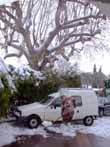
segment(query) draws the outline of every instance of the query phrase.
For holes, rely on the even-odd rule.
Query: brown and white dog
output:
[[[74,113],[74,97],[68,97],[64,95],[62,96],[61,97],[61,115],[64,122],[68,122],[72,121],[72,120]]]

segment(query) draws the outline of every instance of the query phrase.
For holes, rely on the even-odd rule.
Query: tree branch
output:
[[[21,51],[19,54],[14,53],[6,55],[4,58],[5,59],[11,57],[15,57],[20,58],[22,55]]]

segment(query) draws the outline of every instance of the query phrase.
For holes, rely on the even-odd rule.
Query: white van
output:
[[[61,92],[62,89],[57,92],[49,95],[49,98],[47,102],[43,104],[35,103],[19,107],[19,109],[24,117],[27,118],[27,122],[29,127],[32,128],[34,128],[38,126],[41,122],[45,120],[46,121],[60,121],[62,120],[61,113],[61,98],[60,100]],[[75,111],[73,119],[76,120],[83,120],[84,124],[88,126],[92,125],[97,115],[98,117],[98,106],[97,97],[94,91],[92,90],[76,88],[64,88],[63,91],[66,91],[66,96],[73,96],[75,99]]]

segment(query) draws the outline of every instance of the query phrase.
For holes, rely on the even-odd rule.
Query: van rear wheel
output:
[[[93,124],[94,120],[92,116],[87,116],[89,117],[85,117],[83,121],[85,126],[91,126]]]

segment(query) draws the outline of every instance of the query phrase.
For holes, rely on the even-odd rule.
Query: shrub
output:
[[[3,84],[4,88],[1,88],[0,91],[0,117],[5,115],[9,107],[9,100],[11,95],[11,91],[9,87],[7,79],[6,80],[6,75],[5,74],[1,74],[0,77]]]
[[[29,103],[34,102],[37,96],[38,91],[37,82],[38,82],[37,80],[33,74],[29,75],[29,76],[24,78],[20,77],[18,79],[17,78],[15,82],[16,88],[17,89],[15,93],[14,92],[14,97],[16,97],[17,101],[18,99],[19,105],[20,105]]]
[[[81,83],[80,78],[80,76],[76,74],[74,76],[72,75],[66,74],[68,75],[60,75],[55,72],[51,72],[49,71],[45,72],[45,77],[47,77],[43,80],[39,80],[33,72],[28,71],[28,75],[26,71],[24,71],[22,76],[21,74],[20,76],[19,72],[14,72],[14,68],[11,68],[10,72],[13,73],[12,75],[14,79],[16,87],[16,92],[14,94],[14,99],[18,101],[18,105],[21,105],[31,103],[37,101],[41,101],[48,98],[47,96],[52,93],[58,91],[59,88],[62,87],[80,87]]]

